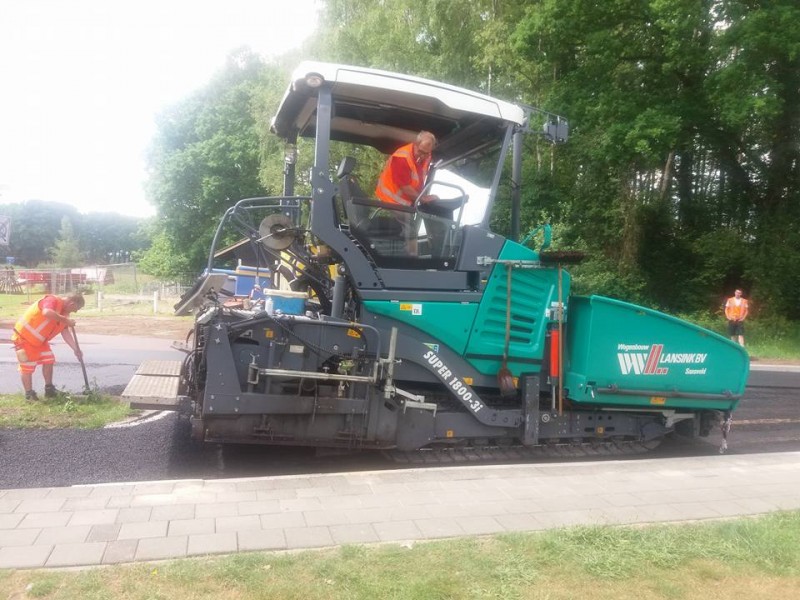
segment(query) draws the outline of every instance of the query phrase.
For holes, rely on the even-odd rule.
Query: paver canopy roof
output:
[[[523,124],[525,112],[516,105],[461,88],[421,78],[371,69],[326,63],[304,62],[295,71],[272,124],[273,132],[284,138],[315,136],[317,99],[318,91],[323,82],[331,84],[333,100],[330,139],[372,146],[385,153],[391,153],[399,146],[413,140],[419,130],[431,130],[440,140],[436,153],[441,157],[453,157],[485,144],[496,142],[509,123]]]

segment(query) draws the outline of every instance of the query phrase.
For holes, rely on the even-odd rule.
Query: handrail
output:
[[[206,267],[206,271],[210,273],[213,266],[213,261],[217,246],[223,230],[224,226],[236,215],[237,211],[269,207],[293,209],[299,208],[302,202],[311,200],[311,196],[269,196],[265,197],[252,197],[239,200],[232,206],[227,209],[220,220],[211,243]]]
[[[462,199],[458,209],[458,219],[454,221],[460,226],[461,220],[463,215],[464,207],[467,202],[469,197],[462,187],[451,183],[439,181],[431,181],[424,186],[420,193],[414,201],[412,205],[416,213],[420,204],[422,197],[426,195],[434,185],[440,185],[446,187],[452,188],[460,192]],[[443,199],[446,200],[453,200],[451,199]]]

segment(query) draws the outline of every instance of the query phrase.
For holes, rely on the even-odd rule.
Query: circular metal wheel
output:
[[[279,213],[275,213],[264,218],[259,225],[259,240],[267,249],[281,251],[286,249],[295,241],[295,228],[290,217]]]

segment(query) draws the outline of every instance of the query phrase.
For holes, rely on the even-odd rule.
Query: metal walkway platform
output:
[[[121,395],[122,399],[128,401],[133,408],[164,410],[175,410],[180,403],[179,392],[181,361],[175,360],[150,360],[142,363]]]

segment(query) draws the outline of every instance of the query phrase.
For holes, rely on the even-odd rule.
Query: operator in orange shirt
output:
[[[744,346],[744,322],[748,314],[749,308],[747,299],[742,297],[742,290],[736,289],[733,297],[728,298],[725,307],[725,315],[728,321],[728,331],[729,335],[733,341],[737,341],[740,345]]]
[[[436,137],[432,132],[420,131],[414,142],[401,146],[389,158],[379,178],[374,194],[383,202],[411,208],[419,196],[418,208],[438,200],[438,196],[426,194],[420,197],[432,163],[432,153],[436,145]],[[392,215],[401,225],[408,253],[413,256],[417,254],[417,232],[418,222],[415,212],[395,210]]]
[[[411,207],[423,188],[430,169],[432,153],[436,145],[436,137],[431,132],[421,131],[417,136],[415,141],[398,148],[388,160],[379,178],[375,193],[378,198],[384,202],[398,204]],[[420,202],[426,203],[438,199],[432,195],[427,195],[420,198]]]

